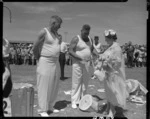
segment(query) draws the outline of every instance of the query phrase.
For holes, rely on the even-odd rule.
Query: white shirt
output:
[[[33,50],[34,53],[35,51],[34,55],[38,58],[40,57],[38,56],[43,56],[46,57],[44,56],[48,57],[50,56],[51,57],[59,57],[60,52],[60,48],[59,39],[57,38],[53,38],[51,34],[47,28],[44,28],[45,32],[46,32],[44,42],[41,42],[41,43],[38,48]]]
[[[60,46],[61,48],[61,52],[65,53],[67,51],[68,47],[67,48],[67,43],[63,42],[62,42]]]
[[[96,45],[95,46],[95,42],[93,45],[95,49],[99,54],[100,51],[101,43],[99,43]]]
[[[92,41],[91,43],[91,39],[88,35],[89,41],[90,42],[85,43],[80,36],[81,35],[77,35],[77,36],[79,40],[76,46],[76,54],[84,61],[80,61],[80,63],[84,64],[88,62],[87,61],[91,59],[91,47]],[[77,60],[73,58],[73,62],[79,62]]]

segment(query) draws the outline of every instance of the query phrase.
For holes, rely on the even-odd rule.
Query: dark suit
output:
[[[133,46],[129,46],[127,49],[127,57],[128,61],[127,66],[129,67],[133,67],[133,59],[134,47]]]

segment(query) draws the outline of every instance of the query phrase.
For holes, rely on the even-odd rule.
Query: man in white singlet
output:
[[[71,42],[70,45],[69,49],[69,53],[72,57],[72,90],[71,96],[72,108],[77,108],[77,104],[78,105],[80,100],[82,97],[86,92],[86,91],[90,77],[90,71],[89,71],[91,56],[91,51],[93,51],[92,41],[90,37],[89,36],[90,30],[90,26],[86,24],[82,26],[81,34],[74,37]]]
[[[99,42],[99,38],[100,37],[96,36],[94,38],[93,46],[95,50],[93,51],[93,55],[92,56],[93,60],[92,60],[94,71],[95,69],[95,63],[98,58],[100,53],[101,53],[101,43]]]
[[[101,44],[99,41],[99,37],[97,36],[94,37],[94,41],[93,45],[95,49],[97,52],[98,53],[100,53],[101,49],[100,50]]]
[[[60,47],[61,41],[59,33],[58,35],[58,30],[61,28],[62,20],[59,16],[55,15],[52,15],[50,19],[49,26],[44,28],[41,30],[37,40],[34,45],[33,48],[33,53],[36,59],[38,60],[36,72],[37,80],[37,86],[38,102],[39,108],[38,113],[42,116],[47,116],[48,118],[49,114],[50,114],[54,112],[58,112],[60,111],[54,108],[54,107],[58,92],[59,86],[60,72],[59,61]]]

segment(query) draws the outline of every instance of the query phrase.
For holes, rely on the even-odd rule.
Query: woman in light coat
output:
[[[102,67],[105,72],[104,87],[105,85],[106,98],[108,102],[108,106],[109,105],[107,109],[108,109],[109,116],[113,117],[114,116],[116,111],[115,110],[115,106],[120,107],[123,109],[126,109],[126,99],[128,96],[128,94],[126,88],[125,79],[126,81],[125,70],[124,59],[120,45],[116,42],[117,38],[116,32],[113,30],[109,30],[105,31],[105,40],[108,45],[108,49],[101,55],[100,60],[104,61]]]

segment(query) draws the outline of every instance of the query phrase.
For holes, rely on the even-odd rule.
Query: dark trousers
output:
[[[60,53],[59,60],[61,72],[61,79],[65,78],[64,77],[64,71],[66,59],[65,58],[65,53]]]
[[[21,63],[21,55],[18,55],[17,62],[18,65],[22,64]]]
[[[137,58],[135,58],[133,62],[134,62],[134,67],[139,67],[139,63]]]
[[[127,60],[127,66],[129,67],[133,67],[133,56],[128,56],[127,58],[128,62]]]

